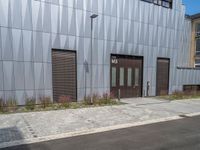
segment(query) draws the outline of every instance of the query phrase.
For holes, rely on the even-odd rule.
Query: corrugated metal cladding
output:
[[[195,70],[181,69],[176,69],[177,66],[188,67],[189,61],[189,52],[191,29],[191,21],[185,19],[185,6],[182,5],[182,0],[173,0],[173,9],[169,9],[138,0],[0,0],[0,97],[7,99],[11,97],[16,98],[20,104],[24,104],[25,97],[38,97],[42,95],[53,97],[52,86],[52,64],[51,55],[52,49],[75,50],[77,55],[77,97],[80,101],[84,96],[86,86],[87,94],[90,90],[90,72],[85,74],[84,65],[85,60],[90,67],[90,17],[91,13],[95,13],[100,16],[94,20],[94,51],[93,56],[94,60],[93,71],[94,78],[93,85],[95,92],[101,94],[106,91],[110,91],[110,54],[120,54],[138,56],[144,56],[144,62],[143,91],[145,91],[147,81],[150,81],[150,89],[149,93],[151,97],[156,94],[156,65],[157,57],[163,57],[170,58],[170,75],[169,92],[176,90],[182,90],[182,84],[195,84],[200,83],[199,71]],[[85,78],[87,80],[85,86]]]

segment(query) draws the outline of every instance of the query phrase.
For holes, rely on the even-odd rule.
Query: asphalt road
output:
[[[179,120],[172,121],[141,126],[124,129],[95,134],[75,137],[71,138],[62,139],[51,141],[33,144],[14,147],[6,148],[6,150],[200,150],[200,116],[195,117],[186,118]]]

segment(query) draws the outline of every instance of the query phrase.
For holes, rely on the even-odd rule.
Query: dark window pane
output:
[[[200,59],[196,59],[195,62],[195,66],[196,68],[200,68]]]
[[[163,1],[162,7],[163,6],[169,8],[170,7],[170,3],[168,2]]]
[[[199,23],[197,24],[196,25],[196,38],[200,39],[200,23]]]
[[[196,64],[200,64],[200,59],[197,59],[195,60]]]
[[[199,55],[200,53],[200,39],[197,39],[196,42],[196,55]]]
[[[196,68],[200,68],[200,64],[196,64],[195,66]]]
[[[196,25],[196,32],[200,32],[200,23]]]

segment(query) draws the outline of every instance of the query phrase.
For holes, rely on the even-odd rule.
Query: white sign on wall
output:
[[[112,64],[118,64],[118,60],[116,58],[112,58]]]

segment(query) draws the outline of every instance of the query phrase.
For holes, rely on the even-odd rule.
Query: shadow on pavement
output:
[[[23,134],[21,132],[17,127],[11,127],[7,128],[0,128],[0,146],[2,143],[16,141],[21,140],[25,139],[24,138]],[[9,148],[3,148],[0,150],[4,149],[5,150]],[[25,148],[28,150],[28,147]]]

